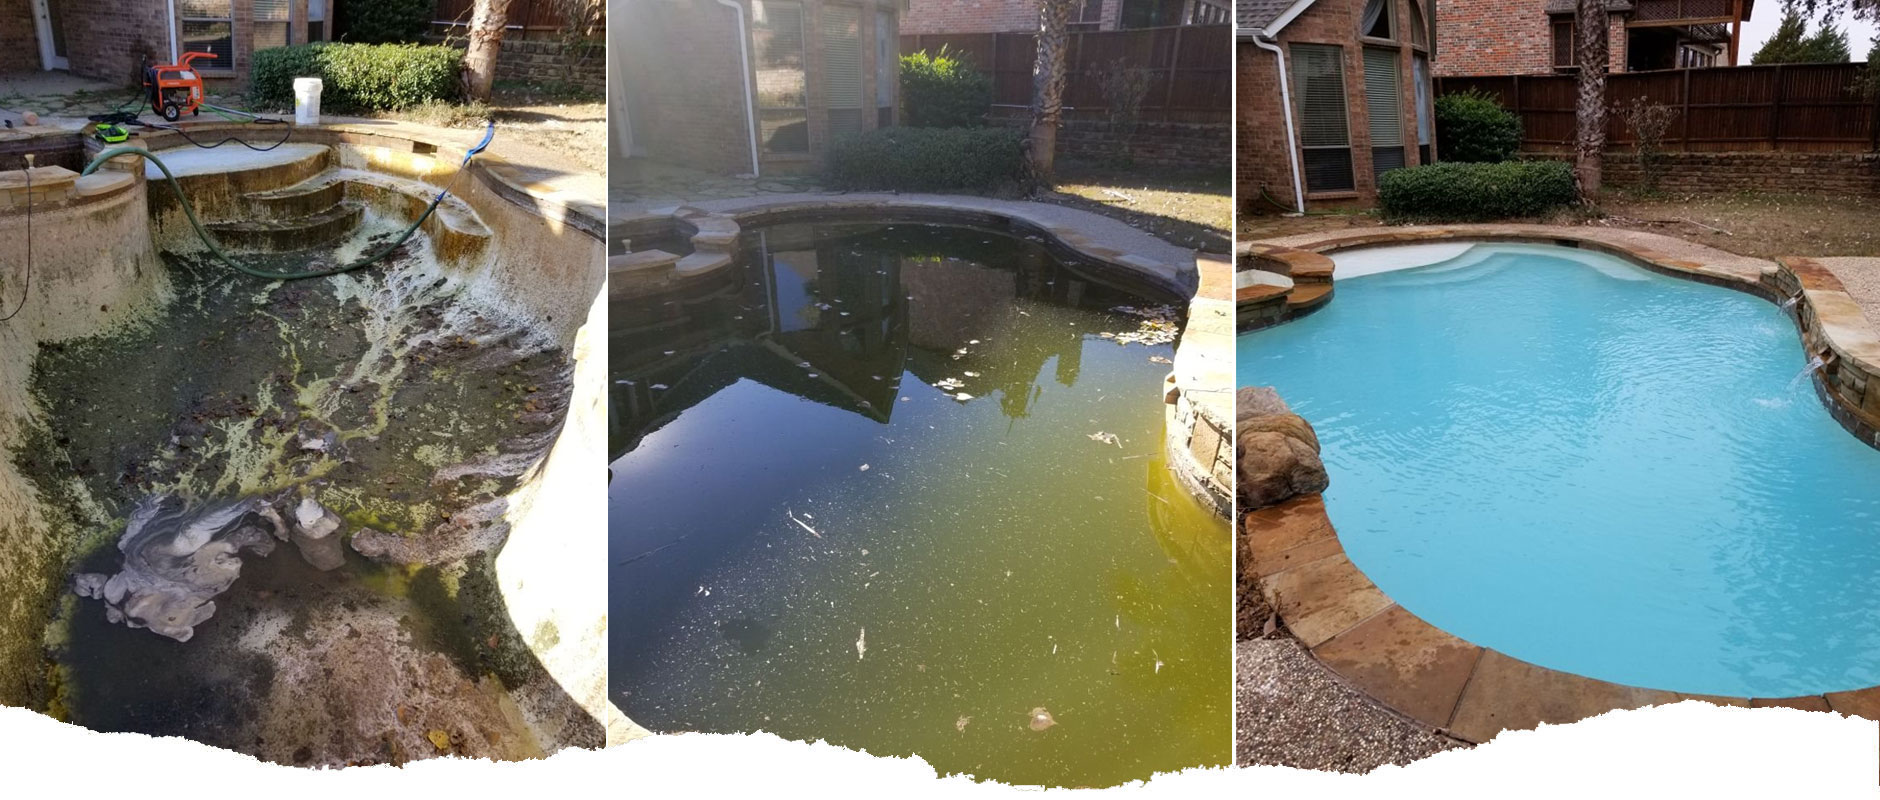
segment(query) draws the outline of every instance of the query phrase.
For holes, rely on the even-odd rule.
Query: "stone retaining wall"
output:
[[[1660,189],[1672,193],[1699,193],[1746,192],[1843,196],[1880,196],[1880,154],[1839,152],[1810,153],[1786,152],[1739,152],[1735,153],[1679,152],[1665,154]],[[1636,154],[1625,150],[1608,150],[1605,159],[1605,179],[1612,185],[1628,187],[1642,186],[1642,174]],[[1534,158],[1566,158],[1559,153],[1524,154]]]
[[[565,43],[559,40],[506,39],[502,44],[496,67],[496,80],[513,81],[539,85],[565,85],[598,95],[604,93],[606,85],[606,60],[601,43]],[[467,40],[457,38],[438,42],[461,48],[467,47]]]

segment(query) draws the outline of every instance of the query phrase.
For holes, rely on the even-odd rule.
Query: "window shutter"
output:
[[[1365,91],[1368,125],[1372,147],[1374,176],[1380,176],[1387,171],[1405,166],[1404,140],[1402,126],[1399,54],[1396,50],[1366,49],[1364,53],[1365,71]]]
[[[1295,44],[1293,48],[1295,88],[1301,121],[1300,137],[1302,145],[1309,147],[1349,145],[1349,140],[1340,47],[1335,46]]]
[[[828,107],[831,137],[861,130],[862,87],[860,37],[860,9],[852,6],[824,5],[821,16],[823,39],[825,95]]]
[[[1292,44],[1292,52],[1295,101],[1298,106],[1299,130],[1305,184],[1310,191],[1344,191],[1354,189],[1342,61],[1342,48],[1330,45]]]

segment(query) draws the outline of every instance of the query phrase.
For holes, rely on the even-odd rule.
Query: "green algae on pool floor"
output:
[[[393,762],[446,753],[521,759],[567,743],[599,744],[603,732],[570,701],[541,705],[571,710],[567,742],[536,742],[515,703],[517,690],[552,698],[559,691],[508,620],[489,560],[503,539],[505,499],[556,435],[571,389],[565,355],[494,312],[462,300],[463,283],[402,252],[379,269],[324,279],[278,283],[237,275],[216,263],[166,254],[172,296],[136,324],[42,347],[32,364],[31,393],[44,414],[11,458],[38,489],[46,517],[63,532],[65,574],[117,571],[125,516],[144,497],[173,493],[192,505],[244,497],[305,494],[345,518],[345,567],[328,572],[313,570],[290,546],[243,556],[241,574],[187,643],[107,622],[103,604],[75,597],[63,575],[41,599],[19,596],[20,603],[48,609],[46,709],[93,729],[181,735],[288,764]]]
[[[1087,279],[1027,240],[972,229],[914,225],[784,225],[752,233],[741,264],[714,284],[610,308],[615,458],[610,494],[610,693],[633,720],[656,731],[772,732],[794,739],[819,739],[881,755],[918,755],[941,771],[1018,784],[1108,786],[1189,767],[1229,763],[1231,734],[1231,566],[1228,528],[1183,492],[1162,461],[1164,408],[1157,390],[1172,358],[1171,319],[1140,315],[1148,302]]]

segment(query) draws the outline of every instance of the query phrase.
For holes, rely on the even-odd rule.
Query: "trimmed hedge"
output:
[[[459,72],[463,51],[448,46],[436,45],[316,43],[260,50],[253,54],[250,91],[255,104],[270,107],[291,107],[294,102],[292,83],[295,78],[316,77],[323,79],[322,108],[340,112],[396,110],[431,102],[455,102],[461,95]]]
[[[1475,90],[1463,93],[1449,94],[1437,98],[1434,105],[1440,161],[1490,163],[1507,161],[1515,157],[1522,141],[1523,125],[1518,115],[1503,108],[1494,96]]]
[[[899,68],[904,124],[910,127],[931,127],[940,128],[985,126],[991,108],[993,88],[991,79],[942,47],[935,56],[923,51],[901,56]]]
[[[1574,202],[1576,195],[1571,167],[1564,161],[1509,161],[1497,163],[1469,163],[1451,162],[1394,170],[1383,174],[1379,195],[1380,207],[1386,220],[1434,222],[1461,221],[1485,221],[1538,216]]]
[[[830,185],[842,189],[914,191],[960,190],[985,191],[1024,181],[1025,159],[1021,131],[1000,127],[974,128],[924,128],[890,127],[844,136],[831,143],[824,162],[823,180]]]

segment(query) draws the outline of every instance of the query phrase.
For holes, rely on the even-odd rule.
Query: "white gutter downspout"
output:
[[[170,45],[170,63],[174,64],[179,62],[177,19],[175,0],[168,0],[167,4],[168,10],[168,22]]]
[[[715,0],[718,4],[733,9],[737,16],[739,44],[744,90],[744,96],[750,149],[751,173],[753,177],[759,176],[758,136],[754,110],[755,100],[753,93],[749,52],[750,48],[750,39],[746,26],[743,6],[734,0]]]
[[[1281,103],[1291,167],[1296,206],[1299,214],[1303,215],[1306,210],[1299,150],[1294,124],[1289,81],[1284,52],[1277,44],[1266,38],[1264,32],[1256,32],[1250,39],[1255,46],[1273,53],[1278,64]]]

